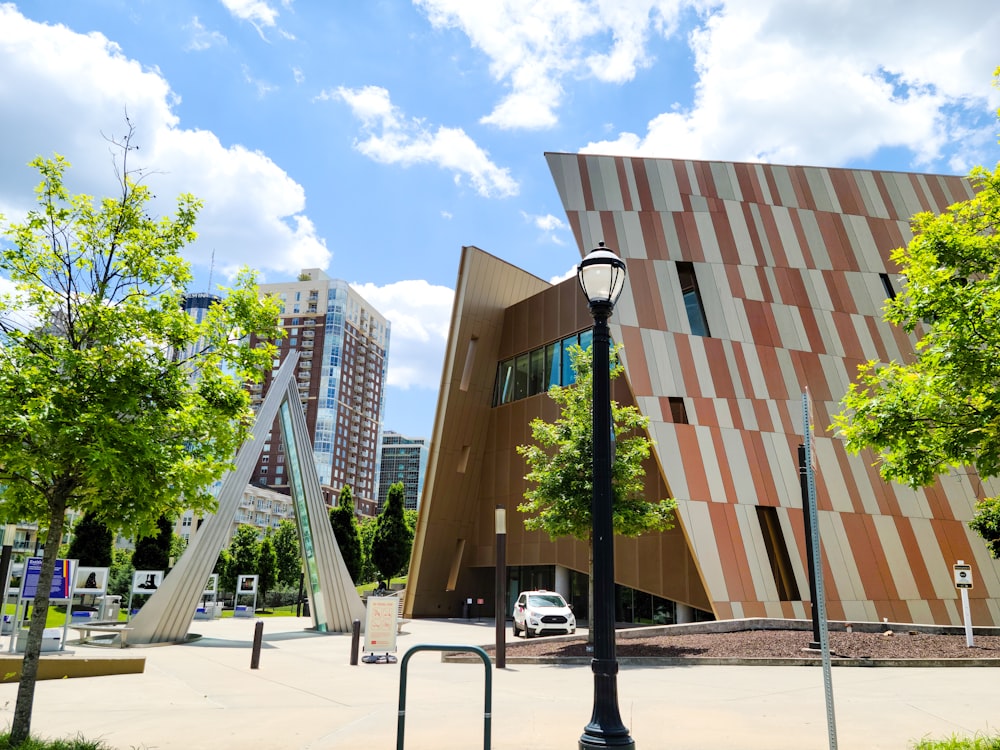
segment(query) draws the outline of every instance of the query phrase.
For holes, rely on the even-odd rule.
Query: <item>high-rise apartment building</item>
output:
[[[414,510],[418,508],[426,471],[428,450],[426,438],[411,438],[392,431],[386,431],[383,435],[381,449],[381,467],[379,475],[378,504],[379,512],[384,505],[389,488],[392,484],[400,482],[404,485],[404,509]]]
[[[334,504],[342,487],[350,484],[358,512],[373,516],[377,508],[377,485],[386,370],[390,335],[390,322],[344,281],[332,279],[320,269],[304,269],[295,281],[259,285],[260,294],[279,298],[281,306],[280,324],[286,335],[278,343],[279,353],[262,383],[249,386],[254,406],[259,405],[281,363],[293,351],[299,352],[296,379],[313,447],[316,469],[328,504]],[[253,484],[288,491],[288,481],[284,465],[284,447],[276,421],[269,434],[255,470]]]

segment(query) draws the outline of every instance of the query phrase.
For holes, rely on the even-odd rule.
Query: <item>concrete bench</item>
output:
[[[70,629],[78,631],[80,635],[79,640],[81,644],[91,643],[93,638],[92,633],[111,633],[119,636],[119,645],[121,649],[126,647],[127,635],[133,628],[127,626],[110,623],[87,623],[89,624],[69,625]]]
[[[403,616],[404,600],[404,591],[400,591],[392,595],[397,597],[398,601],[397,633],[401,633],[403,625],[409,622],[409,619],[405,619]]]

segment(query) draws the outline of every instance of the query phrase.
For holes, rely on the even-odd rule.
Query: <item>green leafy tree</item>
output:
[[[160,516],[157,520],[156,533],[136,539],[132,562],[134,569],[139,570],[159,570],[166,571],[170,565],[170,556],[173,533],[173,523],[165,516]]]
[[[126,603],[129,596],[134,568],[132,564],[132,550],[121,548],[114,548],[109,572],[108,593],[122,597],[121,601]]]
[[[259,575],[257,570],[260,542],[258,538],[258,529],[254,526],[247,524],[241,524],[232,538],[229,549],[229,569],[228,573],[231,579],[230,584],[235,587],[237,577],[241,575]]]
[[[185,551],[188,545],[188,541],[180,535],[172,532],[169,548],[169,557],[171,561],[171,567],[176,564]]]
[[[358,532],[362,558],[362,565],[357,584],[366,584],[376,581],[379,574],[372,561],[372,549],[376,528],[377,530],[378,519],[365,517],[358,520]]]
[[[338,505],[330,509],[329,518],[336,540],[351,578],[356,584],[359,580],[362,566],[362,555],[352,491],[349,485],[345,485],[340,491]]]
[[[112,531],[96,517],[89,513],[84,513],[74,527],[72,540],[65,554],[70,559],[78,560],[80,566],[95,567],[110,567],[112,563],[113,535]]]
[[[386,589],[393,577],[405,573],[409,563],[413,537],[405,522],[404,511],[405,491],[402,482],[397,482],[390,486],[383,510],[378,518],[372,542],[371,555],[372,562]]]
[[[262,604],[266,606],[266,594],[273,589],[277,581],[277,559],[271,536],[266,534],[259,544],[256,570],[258,577],[258,587]]]
[[[252,414],[243,379],[257,379],[273,357],[273,346],[249,347],[250,333],[267,342],[278,336],[276,301],[259,299],[252,275],[241,274],[226,299],[211,308],[201,324],[181,309],[191,272],[180,250],[195,237],[194,221],[201,204],[189,194],[179,197],[175,216],[156,219],[149,215],[150,190],[128,160],[134,150],[132,127],[118,143],[120,169],[116,195],[96,202],[87,195],[71,195],[63,183],[68,162],[61,156],[31,162],[41,175],[36,207],[19,224],[0,219],[0,272],[14,288],[0,297],[0,516],[37,522],[50,539],[61,539],[66,510],[89,510],[116,532],[151,533],[160,515],[175,516],[186,506],[207,513],[215,507],[208,487],[231,465],[233,454],[246,437]],[[46,544],[11,727],[11,744],[21,744],[29,733],[38,662],[58,545]]]
[[[591,584],[593,563],[591,507],[593,492],[593,431],[592,416],[593,392],[592,359],[590,351],[574,346],[569,349],[571,365],[575,373],[575,385],[554,386],[548,391],[549,397],[561,406],[561,415],[553,424],[536,417],[530,425],[534,443],[518,446],[517,452],[525,458],[528,470],[525,478],[530,485],[518,510],[531,516],[524,521],[526,529],[545,531],[552,539],[569,536],[588,543],[590,555]],[[613,526],[615,534],[631,537],[672,528],[677,503],[670,498],[652,502],[644,497],[644,461],[650,456],[652,443],[645,433],[649,420],[635,408],[612,401],[612,423],[615,438],[612,467]],[[616,378],[624,372],[615,347],[610,378]],[[593,612],[593,589],[590,585],[589,611]]]
[[[863,363],[842,402],[843,411],[834,417],[834,424],[850,451],[873,450],[881,477],[916,487],[930,485],[936,477],[960,466],[973,466],[984,478],[1000,476],[1000,210],[1000,165],[992,172],[976,167],[969,177],[977,191],[973,198],[954,204],[939,216],[925,211],[912,217],[913,237],[907,246],[891,253],[906,283],[900,293],[885,303],[885,320],[918,337],[913,362]],[[1000,556],[1000,499],[990,497],[978,503],[970,527],[983,538],[994,557]]]
[[[233,568],[231,555],[228,549],[223,549],[220,552],[213,570],[219,576],[218,585],[219,593],[235,591],[235,586],[236,574]]]
[[[283,519],[273,534],[272,541],[275,551],[277,566],[277,580],[279,585],[290,587],[298,586],[302,569],[302,561],[297,529],[294,522],[288,519]]]

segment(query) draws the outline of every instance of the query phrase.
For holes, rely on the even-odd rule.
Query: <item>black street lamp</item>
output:
[[[614,588],[615,584],[612,497],[612,468],[610,374],[610,339],[608,321],[624,286],[626,271],[624,262],[601,243],[578,264],[578,278],[594,321],[592,350],[593,408],[593,488],[592,501],[593,599],[594,611],[590,613],[590,624],[594,637],[594,657],[591,664],[594,677],[594,705],[591,719],[579,741],[579,749],[617,747],[635,748],[635,744],[620,717],[617,692],[618,664],[615,653]]]

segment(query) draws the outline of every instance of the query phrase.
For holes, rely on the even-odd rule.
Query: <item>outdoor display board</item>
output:
[[[74,593],[79,594],[94,594],[98,595],[106,592],[109,574],[109,568],[105,567],[86,567],[82,566],[77,569],[75,580]]]
[[[136,594],[152,594],[158,589],[162,581],[164,571],[136,570],[133,574],[131,593]]]
[[[73,575],[76,560],[56,559],[50,594],[50,601],[65,601],[70,599],[72,593]],[[29,557],[26,561],[21,583],[20,599],[25,600],[33,600],[37,593],[37,588],[42,562],[42,557]]]
[[[364,650],[368,652],[377,652],[384,653],[396,651],[396,637],[397,631],[399,599],[393,595],[384,597],[368,596],[367,604]]]

